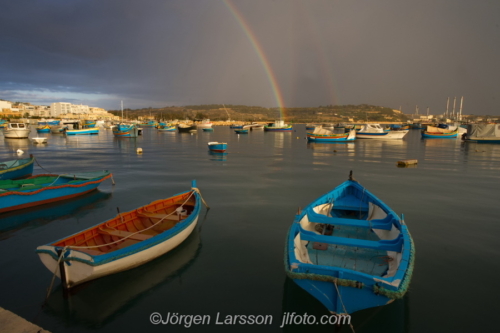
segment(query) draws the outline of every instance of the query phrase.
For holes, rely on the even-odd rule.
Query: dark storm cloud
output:
[[[160,106],[178,104],[225,103],[276,106],[276,99],[268,76],[275,76],[286,106],[306,106],[369,103],[412,111],[417,103],[422,111],[429,105],[433,113],[444,112],[447,97],[465,96],[464,113],[500,114],[497,95],[499,88],[500,4],[493,1],[435,1],[425,0],[417,2],[389,0],[369,1],[231,1],[232,5],[243,15],[271,66],[271,72],[267,72],[240,23],[223,1],[123,1],[32,1],[21,0],[4,3],[0,12],[0,98],[49,103],[51,98],[57,100],[74,100],[108,108],[118,108],[121,98],[130,107]]]

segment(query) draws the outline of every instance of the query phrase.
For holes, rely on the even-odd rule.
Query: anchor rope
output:
[[[337,285],[337,281],[335,279],[334,284],[337,291],[337,295],[338,295],[340,300],[345,313],[348,315],[350,314],[347,311],[345,306],[341,295]],[[353,333],[355,333],[355,331],[353,326],[350,322],[349,324],[351,329]]]

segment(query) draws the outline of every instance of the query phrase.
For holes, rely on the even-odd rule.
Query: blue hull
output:
[[[210,145],[208,147],[210,151],[217,152],[222,152],[226,151],[227,147],[227,144],[223,143],[220,144]]]
[[[0,163],[0,167],[5,167],[5,169],[0,169],[0,180],[11,180],[24,178],[29,177],[33,173],[34,161],[34,157],[31,156],[29,159],[16,160],[12,161],[2,162]]]
[[[297,215],[289,231],[285,253],[285,269],[290,278],[322,303],[330,312],[338,314],[348,314],[368,308],[384,305],[404,296],[409,286],[413,270],[414,254],[414,246],[404,221],[379,199],[355,181],[349,180],[313,202]]]
[[[102,181],[112,176],[108,171],[102,173],[102,176],[90,179],[85,179],[67,180],[63,181],[63,178],[58,178],[58,180],[51,184],[47,184],[47,186],[38,186],[31,189],[23,189],[21,188],[0,193],[0,213],[39,205],[58,201],[75,197],[91,191],[97,188]],[[28,179],[37,178],[36,177],[34,177]]]
[[[99,129],[86,129],[84,130],[67,130],[65,131],[66,135],[90,135],[99,134]]]
[[[38,129],[36,130],[38,134],[39,133],[50,133],[50,128],[46,129]]]
[[[138,137],[138,133],[139,131],[136,125],[132,125],[128,126],[126,125],[117,125],[119,126],[113,128],[113,133],[115,137],[121,137],[134,138]]]
[[[422,132],[422,138],[431,138],[448,139],[453,139],[458,137],[458,133],[456,133],[449,135],[435,135]]]

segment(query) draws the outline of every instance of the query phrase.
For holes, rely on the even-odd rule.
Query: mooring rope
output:
[[[39,163],[37,159],[38,158],[34,158],[35,161],[38,166],[45,171],[51,174],[53,174],[53,173],[43,168]]]
[[[162,222],[164,219],[173,214],[178,210],[175,210],[161,218],[160,220],[148,227],[140,230],[124,237],[116,241],[110,243],[106,243],[98,245],[92,246],[75,246],[69,245],[65,247],[67,247],[71,249],[75,249],[82,248],[86,249],[97,248],[112,245],[122,241],[135,235],[142,232],[150,229]],[[199,194],[202,199],[199,189],[195,188],[193,188],[193,190],[187,199],[179,206],[182,207],[185,205],[195,192]],[[122,217],[120,212],[120,217]]]
[[[340,300],[345,313],[348,315],[349,315],[344,304],[343,300],[337,285],[337,281],[335,279],[334,284],[337,291],[337,295],[338,295]],[[353,333],[355,333],[355,331],[353,326],[350,322],[349,324],[351,329]]]
[[[47,300],[52,290],[53,285],[57,271],[59,268],[60,262],[63,257],[64,254],[66,250],[67,246],[62,249],[64,250],[62,250],[56,265],[56,269],[55,270],[52,278],[51,283],[48,289],[45,301]]]

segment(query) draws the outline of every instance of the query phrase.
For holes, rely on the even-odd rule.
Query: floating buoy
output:
[[[18,155],[21,155],[25,152],[23,150],[19,149],[16,151]]]
[[[137,148],[137,154],[142,154],[143,152],[142,148]]]

